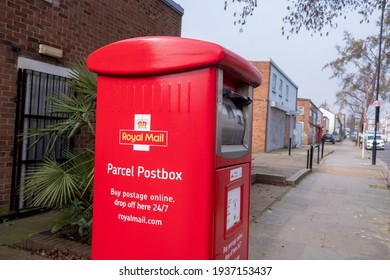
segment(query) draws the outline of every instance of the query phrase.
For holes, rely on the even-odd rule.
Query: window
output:
[[[286,85],[286,101],[290,100],[289,99],[289,85]]]
[[[283,84],[283,80],[281,79],[279,79],[279,96],[282,97]]]
[[[277,79],[276,74],[272,74],[272,92],[276,93],[276,81]]]
[[[47,101],[51,98],[59,98],[60,94],[64,94],[69,97],[73,95],[72,91],[69,84],[70,80],[69,78],[28,69],[18,69],[18,82],[21,86],[17,100],[21,112],[17,115],[18,121],[17,131],[28,131],[32,129],[45,128],[62,121],[68,118],[66,114],[54,112],[52,112],[51,102]],[[66,152],[73,147],[72,139],[57,138],[55,137],[51,139],[47,135],[42,141],[32,144],[40,138],[36,136],[25,139],[21,139],[21,144],[15,147],[14,155],[20,155],[14,158],[15,164],[15,172],[16,176],[12,187],[17,195],[12,200],[11,209],[20,209],[32,207],[31,198],[24,196],[23,192],[25,175],[32,170],[47,157],[64,162],[66,156]],[[62,71],[54,66],[43,66],[51,72]],[[42,65],[32,62],[29,66],[38,67],[42,67]]]

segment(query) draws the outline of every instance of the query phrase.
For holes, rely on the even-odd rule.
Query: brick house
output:
[[[306,145],[310,145],[315,144],[320,142],[323,134],[323,115],[319,108],[309,99],[301,98],[297,98],[297,122],[301,123],[300,128],[301,126],[302,130],[299,134],[301,135],[301,144]]]
[[[72,1],[68,0],[9,0],[0,2],[0,14],[2,18],[0,25],[0,58],[1,62],[0,79],[0,215],[23,209],[23,201],[18,193],[28,166],[42,158],[44,147],[38,147],[32,152],[26,150],[25,144],[18,140],[19,133],[27,129],[51,122],[59,116],[52,116],[45,107],[45,98],[59,91],[68,92],[69,67],[76,61],[84,59],[93,51],[102,46],[116,41],[133,37],[152,35],[181,36],[183,8],[172,0],[113,0],[109,1],[91,0]]]
[[[296,120],[296,104],[298,88],[294,83],[272,59],[265,61],[252,61],[251,63],[259,70],[262,75],[263,79],[262,85],[254,89],[253,100],[253,123],[252,142],[253,152],[270,152],[270,151],[288,147],[290,141],[294,144],[294,132]]]

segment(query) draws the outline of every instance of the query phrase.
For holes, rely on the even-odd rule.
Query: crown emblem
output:
[[[145,129],[147,128],[147,124],[148,124],[147,120],[145,120],[142,116],[142,118],[137,120],[137,123],[138,129]]]

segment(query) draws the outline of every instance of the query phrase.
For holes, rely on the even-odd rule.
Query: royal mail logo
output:
[[[142,117],[136,121],[137,127],[139,129],[147,129],[148,125],[148,121]]]
[[[143,145],[158,146],[167,146],[167,137],[168,133],[165,131],[151,131],[145,132],[133,130],[120,130],[120,144],[131,145],[139,144]]]
[[[124,145],[133,145],[133,150],[144,151],[149,151],[150,146],[159,146],[166,147],[168,143],[168,131],[163,131],[151,130],[151,114],[134,114],[134,130],[128,129],[119,129],[119,144]]]

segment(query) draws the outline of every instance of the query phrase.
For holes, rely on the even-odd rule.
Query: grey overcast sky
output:
[[[333,112],[338,112],[338,106],[334,105],[335,97],[338,87],[338,80],[330,79],[331,71],[322,69],[325,64],[337,58],[336,45],[344,46],[342,40],[344,31],[349,31],[357,38],[364,38],[370,35],[379,34],[379,28],[376,24],[381,13],[377,12],[370,18],[370,23],[359,24],[361,17],[353,13],[348,14],[346,20],[342,19],[338,21],[339,27],[330,31],[329,36],[312,35],[304,29],[297,35],[291,35],[288,40],[282,34],[281,29],[283,25],[282,19],[287,13],[288,0],[259,0],[257,8],[252,16],[248,18],[243,32],[239,33],[239,27],[233,24],[234,20],[233,13],[239,10],[239,4],[230,5],[225,12],[224,7],[225,0],[173,0],[185,9],[182,21],[182,37],[198,39],[216,43],[240,55],[248,60],[263,60],[271,58],[298,87],[298,98],[310,98],[315,105],[320,106],[323,101],[327,102]]]

